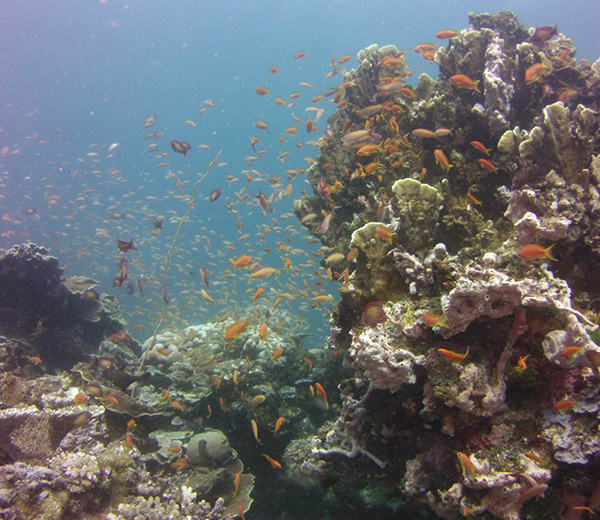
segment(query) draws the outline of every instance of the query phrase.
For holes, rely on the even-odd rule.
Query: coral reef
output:
[[[2,517],[25,519],[81,518],[94,515],[117,519],[140,518],[198,518],[214,520],[229,519],[251,507],[254,476],[244,472],[244,467],[222,433],[203,451],[212,456],[211,472],[203,470],[207,461],[194,455],[192,441],[202,435],[216,435],[199,423],[186,433],[180,429],[185,422],[171,412],[177,408],[159,397],[172,385],[175,394],[186,389],[192,396],[196,388],[198,403],[210,393],[206,386],[207,370],[214,362],[203,348],[191,342],[192,336],[162,335],[163,346],[170,340],[184,345],[183,351],[173,348],[141,374],[134,373],[141,351],[119,320],[118,308],[111,299],[92,291],[97,282],[84,277],[65,278],[57,260],[48,256],[44,249],[30,244],[11,248],[0,259],[2,283],[0,297],[4,312],[0,319],[0,363],[2,367],[0,378],[0,504]],[[186,356],[196,364],[194,369],[182,370]],[[231,454],[227,459],[214,455],[218,452]]]
[[[511,520],[558,516],[530,499],[547,491],[552,509],[560,510],[572,495],[568,484],[584,464],[598,475],[600,458],[597,385],[600,374],[600,336],[596,322],[600,308],[598,208],[600,193],[598,65],[575,61],[573,43],[566,36],[526,30],[511,12],[469,15],[470,25],[429,56],[441,69],[437,81],[423,74],[414,90],[404,82],[406,64],[395,48],[371,46],[360,53],[359,68],[346,74],[345,88],[316,163],[306,172],[315,194],[296,203],[296,214],[332,212],[337,233],[331,234],[308,222],[307,228],[328,247],[342,254],[351,273],[332,321],[330,346],[344,349],[344,366],[355,372],[340,384],[342,403],[339,418],[317,437],[309,437],[287,456],[299,474],[320,484],[335,482],[351,471],[354,487],[372,486],[377,474],[398,485],[410,505],[425,504],[439,517],[475,514]],[[365,322],[364,311],[377,305],[388,318]],[[593,501],[591,485],[579,497],[579,504]],[[362,459],[362,477],[355,473]]]
[[[338,105],[321,140],[317,160],[305,173],[314,193],[294,202],[295,213],[309,232],[322,241],[323,268],[340,270],[340,303],[331,310],[330,352],[301,345],[310,331],[290,312],[254,305],[243,319],[228,312],[216,321],[158,331],[140,346],[127,330],[115,300],[94,290],[97,282],[83,276],[66,278],[56,259],[34,244],[15,246],[0,256],[0,507],[7,518],[40,519],[100,517],[113,520],[174,518],[229,519],[255,508],[264,513],[268,496],[273,518],[286,516],[280,505],[293,497],[301,513],[319,497],[319,518],[356,518],[356,510],[369,511],[371,517],[444,518],[473,515],[510,520],[577,517],[573,505],[596,507],[600,499],[600,329],[597,324],[600,313],[600,63],[577,62],[572,40],[550,28],[525,29],[511,12],[469,15],[469,27],[422,55],[440,68],[437,80],[423,74],[413,88],[403,52],[392,46],[371,46],[358,53],[358,68],[347,73],[333,100]],[[332,302],[329,294],[310,299],[314,306]],[[264,496],[253,503],[255,483],[262,485]]]

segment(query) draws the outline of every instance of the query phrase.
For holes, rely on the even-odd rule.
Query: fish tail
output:
[[[447,328],[449,328],[449,326],[446,322],[446,317],[448,313],[449,312],[445,312],[438,318],[437,325]]]
[[[475,82],[474,80],[474,85],[473,87],[476,92],[481,93],[478,87],[478,85],[480,81],[481,80],[476,80]]]
[[[551,249],[553,248],[555,244],[553,244],[544,250],[545,256],[549,259],[553,261],[558,261],[558,259],[554,257],[551,253]]]

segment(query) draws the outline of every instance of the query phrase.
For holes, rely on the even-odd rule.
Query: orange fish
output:
[[[524,260],[529,261],[547,258],[553,261],[559,261],[551,255],[551,250],[553,246],[554,248],[554,244],[546,248],[536,244],[529,244],[522,248],[518,255]]]
[[[454,37],[460,34],[456,31],[452,30],[440,30],[435,36],[439,39],[449,39]]]
[[[362,146],[356,151],[357,155],[363,156],[367,156],[372,154],[381,150],[381,145],[371,144],[367,144]]]
[[[478,163],[484,168],[488,170],[496,172],[498,169],[498,167],[488,160],[486,159],[478,159]]]
[[[74,402],[77,404],[81,404],[89,400],[89,398],[86,394],[80,393],[78,393],[74,398]]]
[[[127,433],[125,437],[125,444],[128,450],[131,450],[132,446],[132,442],[130,433]]]
[[[528,488],[520,494],[517,498],[515,502],[519,504],[529,499],[536,497],[540,495],[543,496],[544,492],[547,490],[548,486],[547,484],[535,484]]]
[[[457,452],[458,459],[462,467],[469,475],[474,476],[478,473],[475,466],[472,462],[468,456],[461,452]]]
[[[449,79],[450,82],[457,87],[462,89],[473,90],[480,93],[478,86],[480,80],[474,80],[467,76],[462,74],[458,74],[451,77]]]
[[[284,353],[284,349],[283,347],[279,347],[273,354],[271,358],[273,360],[271,361],[275,361]]]
[[[568,399],[564,400],[562,400],[554,404],[553,407],[554,410],[564,410],[573,407],[576,403],[576,401]]]
[[[282,467],[280,463],[268,455],[264,454],[261,455],[266,458],[269,463],[271,464],[272,468],[277,469],[281,469]]]
[[[404,64],[405,63],[403,59],[394,58],[390,57],[384,57],[381,61],[380,63],[382,67],[389,67],[389,68]]]
[[[279,68],[276,66],[272,66],[268,68],[268,70],[269,72],[275,74],[279,72]]]
[[[255,440],[256,440],[258,444],[262,444],[262,442],[259,438],[258,433],[258,426],[255,420],[253,419],[252,418],[251,423],[252,430]]]
[[[439,326],[449,328],[445,321],[447,313],[445,313],[439,316],[430,313],[426,313],[423,319],[426,326],[432,327]]]
[[[315,384],[316,389],[319,393],[325,404],[326,409],[329,409],[327,394],[325,390],[321,384],[317,382]]]
[[[249,255],[245,254],[239,256],[236,260],[234,260],[230,258],[230,263],[235,267],[239,269],[246,268],[251,264],[253,259]]]
[[[413,135],[414,135],[421,138],[428,139],[435,138],[436,136],[435,132],[427,129],[421,128],[419,128],[412,131]]]
[[[469,352],[469,346],[464,354],[460,354],[454,351],[441,348],[438,349],[438,351],[443,357],[449,361],[454,362],[462,362],[467,356]]]
[[[226,329],[225,334],[225,341],[230,341],[240,336],[248,326],[251,322],[247,319],[239,320],[234,323]]]
[[[549,69],[548,65],[543,63],[539,63],[531,66],[525,71],[525,75],[524,79],[527,86],[533,83],[541,80],[546,70]]]
[[[255,301],[262,296],[264,292],[264,288],[258,288],[252,297],[253,301]]]
[[[294,56],[295,59],[299,59],[304,57],[308,53],[305,51],[298,51]]]
[[[173,402],[172,400],[171,406],[177,409],[178,410],[183,411],[183,407],[178,401],[174,400]]]
[[[582,347],[572,346],[564,349],[559,352],[559,356],[565,358],[573,358],[583,351]]]
[[[233,497],[236,497],[238,493],[240,485],[240,473],[236,473],[235,478],[235,485],[233,495]]]
[[[311,369],[312,371],[313,364],[311,360],[307,357],[305,357],[304,360],[308,366],[310,372]]]
[[[186,458],[179,458],[179,459],[172,463],[171,466],[175,469],[180,469],[184,468],[188,465],[187,460]]]
[[[383,226],[377,226],[376,231],[377,235],[383,240],[388,242],[391,244],[393,240],[393,234],[390,230]]]
[[[524,356],[520,356],[517,362],[517,365],[515,369],[519,372],[525,371],[527,368],[526,360],[531,355],[528,355]]]
[[[239,515],[242,520],[246,520],[246,518],[244,514],[244,510],[242,506],[243,505],[238,505],[238,511]]]
[[[284,417],[282,416],[280,416],[277,420],[275,424],[275,427],[273,431],[274,434],[277,434],[282,426],[284,421]]]
[[[477,205],[482,206],[482,201],[479,200],[469,193],[466,193],[467,197],[472,203]]]
[[[471,141],[471,145],[479,151],[489,156],[492,150],[485,147],[485,145],[478,141]]]
[[[413,49],[413,51],[419,53],[435,51],[437,48],[437,46],[429,43],[423,43],[418,45]]]
[[[111,395],[107,395],[100,398],[99,400],[106,404],[118,405],[119,403],[118,399],[115,397]]]
[[[258,95],[265,96],[263,95],[268,95],[268,90],[261,86],[257,86],[259,87],[256,87],[255,91]]]
[[[158,401],[163,402],[164,402],[168,400],[170,395],[170,389],[166,389],[163,394],[160,400]]]
[[[437,164],[440,166],[447,172],[453,167],[453,165],[449,163],[449,161],[442,150],[437,148],[434,152],[434,156]]]
[[[249,279],[264,279],[269,277],[273,275],[278,272],[275,268],[268,267],[264,267],[257,270],[252,273],[249,277]]]
[[[259,327],[259,336],[261,340],[265,341],[268,336],[269,332],[269,331],[267,323],[263,322]]]
[[[352,249],[346,256],[346,260],[347,262],[351,262],[358,254],[359,250],[356,248],[354,249]]]
[[[539,456],[534,453],[530,452],[523,452],[524,455],[530,459],[540,464],[544,462]]]

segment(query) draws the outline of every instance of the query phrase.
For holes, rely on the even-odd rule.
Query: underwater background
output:
[[[599,288],[600,78],[599,4],[592,2],[357,1],[317,2],[16,1],[2,2],[0,60],[0,518],[248,518],[272,519],[449,518],[592,518],[600,514],[600,380]]]

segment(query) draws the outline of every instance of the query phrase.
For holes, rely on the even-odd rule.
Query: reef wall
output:
[[[343,481],[352,488],[384,493],[408,509],[425,503],[440,517],[474,514],[511,520],[522,518],[579,518],[583,507],[597,508],[600,502],[600,336],[597,323],[600,304],[598,230],[600,226],[600,142],[599,138],[600,62],[576,61],[573,41],[549,27],[526,30],[511,12],[469,15],[469,28],[450,36],[447,46],[417,49],[440,67],[437,81],[423,74],[415,88],[408,86],[405,56],[393,46],[371,46],[359,53],[359,67],[346,75],[316,163],[307,172],[314,194],[296,202],[296,215],[324,214],[331,222],[325,227],[315,218],[304,225],[331,250],[345,257],[334,269],[345,273],[340,302],[332,320],[331,348],[344,350],[344,365],[355,373],[340,385],[343,403],[339,417],[326,434],[309,440],[314,446],[297,467],[299,473],[320,482]]]

